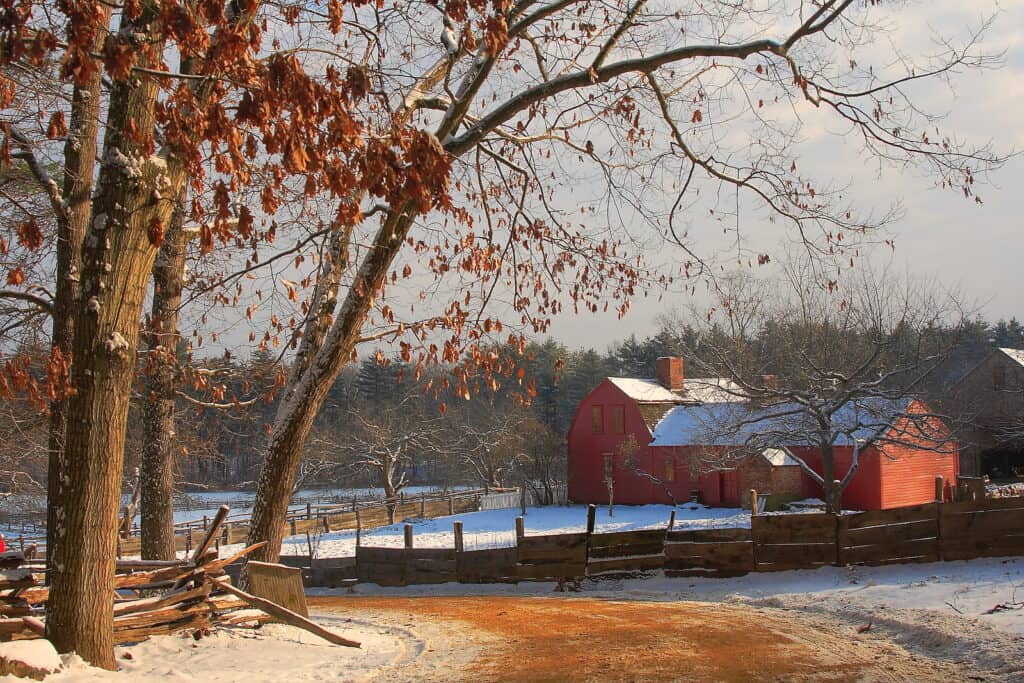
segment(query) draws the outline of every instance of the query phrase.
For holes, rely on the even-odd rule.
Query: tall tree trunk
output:
[[[96,69],[87,82],[73,88],[68,132],[64,150],[64,174],[62,192],[65,207],[64,214],[57,221],[56,277],[52,315],[53,322],[51,348],[73,362],[72,347],[74,333],[73,312],[81,270],[81,250],[89,220],[98,136],[102,70]],[[47,560],[51,559],[56,540],[52,534],[59,521],[54,515],[63,496],[64,451],[67,413],[67,399],[58,399],[50,404],[48,451],[47,497],[52,504],[47,506]],[[106,35],[112,8],[104,3],[97,7],[102,27],[93,42],[93,52],[100,52]]]
[[[822,480],[823,490],[826,506],[826,512],[834,514],[838,514],[839,510],[837,503],[838,491],[835,484],[834,451],[832,442],[822,444],[821,448],[822,460]]]
[[[394,207],[376,235],[373,248],[361,266],[335,318],[334,305],[344,260],[333,260],[323,278],[329,282],[320,301],[313,301],[318,314],[311,317],[285,394],[278,410],[270,437],[267,453],[258,483],[248,540],[267,541],[267,545],[252,555],[251,559],[274,562],[278,560],[283,539],[287,507],[305,442],[329,389],[342,369],[350,360],[370,307],[416,216],[411,205]],[[334,241],[343,240],[347,243],[351,230],[345,229],[334,236]],[[332,245],[331,254],[348,251]]]
[[[183,227],[185,198],[181,196],[153,268],[154,289],[151,313],[152,332],[149,339],[150,360],[155,364],[154,372],[147,377],[143,421],[141,535],[141,558],[146,559],[168,560],[176,557],[173,524],[173,499],[175,440],[175,391],[177,384],[176,348],[180,337],[178,328],[187,239]]]
[[[60,652],[74,651],[94,665],[113,670],[113,583],[126,422],[135,366],[140,320],[149,276],[156,253],[148,235],[154,226],[167,226],[174,203],[155,195],[154,187],[165,187],[165,197],[176,197],[183,183],[180,166],[171,171],[164,160],[150,153],[158,88],[154,79],[136,72],[129,81],[119,81],[112,87],[102,161],[90,222],[82,253],[82,279],[75,305],[72,382],[76,392],[68,401],[63,493],[54,510],[51,586],[47,608],[47,635]],[[149,35],[157,13],[151,4],[134,23],[123,19],[121,30]],[[162,45],[149,44],[139,57],[139,67],[156,67]]]

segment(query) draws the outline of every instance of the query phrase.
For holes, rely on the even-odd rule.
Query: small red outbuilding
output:
[[[608,503],[610,479],[616,504],[676,503],[695,498],[708,505],[732,506],[749,505],[749,489],[783,499],[822,498],[821,487],[803,468],[821,473],[821,452],[795,436],[788,442],[753,447],[759,430],[776,434],[786,432],[750,416],[771,410],[744,399],[738,387],[728,379],[685,379],[682,358],[659,358],[656,379],[607,378],[581,401],[568,433],[568,483],[570,500],[582,503]],[[894,401],[867,401],[852,405],[834,417],[857,426],[850,438],[835,441],[835,475],[841,478],[848,472],[857,444],[859,465],[841,499],[845,509],[885,509],[933,501],[937,475],[954,487],[960,467],[955,447],[934,448],[922,437],[915,440],[913,414],[929,416],[929,408],[916,399]],[[945,429],[937,419],[928,418],[936,431]],[[861,428],[861,414],[870,414],[872,419]],[[722,429],[730,423],[746,425],[738,428]]]

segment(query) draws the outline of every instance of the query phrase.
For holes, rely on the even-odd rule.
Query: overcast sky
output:
[[[913,172],[881,171],[843,141],[841,129],[829,130],[826,125],[811,142],[810,163],[823,164],[839,181],[850,181],[859,203],[885,209],[897,200],[905,210],[902,219],[891,228],[896,247],[889,257],[895,264],[925,278],[934,277],[951,288],[957,288],[978,305],[982,314],[991,319],[1024,316],[1024,158],[1015,157],[976,190],[984,204],[968,201],[956,193],[935,188],[933,181]],[[1024,0],[934,1],[912,10],[901,9],[902,41],[929,41],[933,31],[947,34],[978,26],[988,16],[997,16],[983,43],[987,53],[1005,52],[1004,61],[1000,69],[974,72],[956,78],[950,87],[934,82],[919,91],[920,100],[931,103],[933,111],[949,113],[944,129],[955,131],[960,139],[981,145],[990,140],[999,152],[1024,151]],[[562,316],[552,327],[552,336],[570,346],[600,349],[635,332],[639,338],[656,331],[658,316],[686,302],[679,295],[662,301],[638,299],[624,321],[612,316]],[[758,225],[770,241],[774,229],[782,240],[783,225]]]

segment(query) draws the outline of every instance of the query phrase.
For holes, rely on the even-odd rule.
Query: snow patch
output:
[[[35,639],[0,643],[0,673],[11,674],[21,677],[28,677],[40,680],[48,674],[59,671],[62,667],[62,660],[49,640],[42,639]]]

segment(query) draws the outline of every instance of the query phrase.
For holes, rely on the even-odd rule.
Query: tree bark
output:
[[[183,229],[183,198],[180,198],[153,269],[154,290],[151,313],[152,332],[148,346],[155,369],[147,378],[143,422],[141,535],[141,555],[142,559],[167,560],[176,558],[173,525],[173,500],[175,435],[176,350],[180,336],[178,328],[186,249],[186,235]]]
[[[821,444],[822,462],[822,481],[823,490],[826,506],[826,512],[836,514],[839,512],[837,504],[837,492],[835,487],[834,464],[834,452],[832,442]]]
[[[100,112],[101,70],[96,69],[86,83],[73,88],[68,133],[64,150],[64,172],[62,192],[65,210],[57,219],[56,273],[52,314],[51,350],[60,352],[66,359],[73,359],[72,350],[74,331],[73,309],[81,271],[81,249],[90,217],[91,197],[94,177]],[[47,560],[50,567],[55,540],[51,535],[58,523],[55,512],[63,495],[64,452],[68,402],[62,398],[50,403],[48,450],[47,498],[51,503],[47,508]],[[111,10],[110,5],[100,4],[97,8],[102,26],[93,42],[94,53],[100,51],[106,36]]]
[[[268,542],[252,559],[267,562],[278,562],[283,537],[288,503],[305,442],[329,389],[344,366],[349,362],[370,307],[416,215],[411,206],[405,205],[393,209],[377,233],[373,248],[360,268],[332,325],[323,334],[323,343],[309,349],[301,363],[297,362],[289,382],[289,386],[279,408],[271,434],[267,454],[259,480],[248,539],[248,545],[262,541]]]
[[[156,252],[147,235],[155,222],[167,226],[174,203],[159,197],[153,188],[162,187],[166,197],[177,197],[184,177],[179,166],[169,171],[167,162],[149,153],[158,89],[154,78],[135,74],[128,80],[116,82],[112,89],[100,173],[93,201],[92,216],[82,252],[82,282],[75,302],[72,382],[76,392],[67,403],[66,468],[61,477],[64,488],[60,501],[51,502],[55,523],[49,534],[54,540],[50,570],[51,587],[47,608],[47,636],[61,653],[74,651],[94,665],[114,670],[113,607],[114,571],[126,421],[134,372],[140,321],[147,283]],[[135,23],[122,19],[122,30],[149,35],[157,10],[150,4]],[[161,45],[148,45],[139,57],[139,67],[156,67]]]

